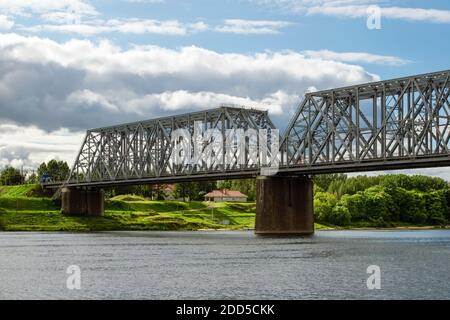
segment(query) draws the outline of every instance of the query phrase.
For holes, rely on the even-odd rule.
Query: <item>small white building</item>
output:
[[[239,191],[224,189],[220,190],[214,190],[203,197],[205,197],[205,201],[222,202],[246,202],[248,197],[248,196],[244,194]]]

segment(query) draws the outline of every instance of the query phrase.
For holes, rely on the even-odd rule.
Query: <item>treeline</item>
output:
[[[36,171],[32,170],[20,170],[14,167],[8,166],[0,170],[0,185],[18,185],[26,183],[31,184],[39,183],[42,176],[47,176],[50,180],[55,181],[63,181],[67,179],[70,172],[67,162],[53,159],[46,163],[41,163]]]
[[[371,177],[366,176],[350,177],[342,174],[315,176],[315,192],[314,204],[316,221],[340,226],[359,225],[386,227],[393,226],[399,223],[426,225],[424,224],[434,225],[447,224],[450,220],[450,191],[449,184],[443,179],[417,175],[413,176],[401,175],[387,175]]]

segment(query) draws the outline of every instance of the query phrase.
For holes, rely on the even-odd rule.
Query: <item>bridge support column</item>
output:
[[[96,216],[102,216],[104,213],[104,190],[94,189],[90,190],[78,189],[64,188],[62,191],[62,208],[63,214],[68,215]]]
[[[312,180],[308,178],[288,177],[258,177],[256,190],[257,196],[255,233],[259,235],[310,235],[314,233],[313,200],[313,184]]]

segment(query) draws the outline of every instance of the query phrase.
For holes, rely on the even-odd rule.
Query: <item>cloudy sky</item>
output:
[[[72,163],[80,146],[84,131],[89,128],[215,107],[221,104],[236,104],[268,109],[276,125],[283,131],[305,91],[330,88],[401,76],[449,69],[450,4],[448,0],[413,1],[407,0],[190,0],[0,0],[0,167],[11,165],[16,167],[33,168],[43,161],[56,158]],[[368,8],[375,5],[381,8],[381,29],[367,28]],[[441,176],[450,180],[450,169],[429,169],[415,172]]]

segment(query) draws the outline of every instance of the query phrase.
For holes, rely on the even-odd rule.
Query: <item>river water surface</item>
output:
[[[15,233],[0,232],[0,299],[352,299],[450,299],[450,230],[434,231],[322,231],[309,238],[258,238],[251,232],[111,232],[82,234],[64,233]],[[66,285],[67,269],[71,265],[79,266],[81,273],[81,290],[69,290]],[[371,265],[378,265],[381,270],[381,290],[368,290],[366,281],[369,276],[366,268]]]

